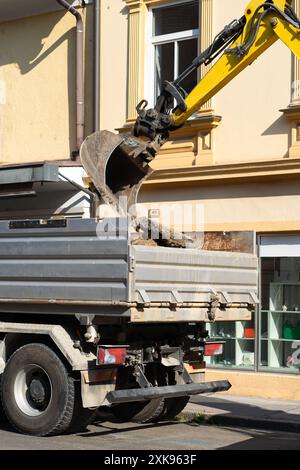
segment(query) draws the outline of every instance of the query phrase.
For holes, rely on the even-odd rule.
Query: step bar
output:
[[[156,387],[141,388],[137,389],[118,390],[112,391],[107,394],[106,398],[110,404],[115,404],[149,400],[157,398],[172,398],[196,395],[204,393],[210,393],[230,390],[231,386],[230,382],[226,380],[217,381],[205,382],[197,384],[196,383],[180,385]]]

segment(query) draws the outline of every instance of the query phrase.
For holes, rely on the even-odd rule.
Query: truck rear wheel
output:
[[[0,422],[5,422],[6,420],[6,415],[5,415],[1,401],[0,399]],[[0,374],[0,395],[1,397],[1,392],[2,376],[4,374]]]
[[[185,396],[183,397],[171,398],[165,399],[165,401],[163,409],[160,415],[154,420],[157,422],[159,421],[172,420],[180,413],[184,410],[184,409],[188,403],[190,398],[189,396]]]
[[[164,406],[164,398],[160,398],[156,399],[153,399],[149,401],[125,403],[111,407],[111,411],[118,421],[125,422],[146,423],[155,421],[161,414],[163,410]]]
[[[114,416],[118,421],[125,422],[145,423],[152,422],[161,415],[164,407],[164,398],[156,398],[147,401],[133,402],[119,404],[111,407],[110,410]],[[165,385],[166,375],[164,367],[158,364],[150,364],[145,365],[144,373],[148,380],[154,386]],[[128,368],[124,368],[119,371],[119,381],[123,389],[124,388],[138,388],[139,386],[132,374],[133,371]]]
[[[92,416],[93,411],[82,409],[81,398],[76,391],[74,378],[69,375],[67,370],[60,358],[45,344],[33,343],[21,347],[11,356],[7,364],[2,377],[1,398],[4,411],[8,419],[15,429],[23,433],[38,436],[42,436],[58,434],[71,430],[71,426],[78,424],[78,417],[80,413],[85,415],[80,424],[84,428],[88,418]]]

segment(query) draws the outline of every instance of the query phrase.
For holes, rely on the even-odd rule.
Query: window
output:
[[[151,23],[152,38],[151,42],[152,52],[152,69],[154,73],[154,90],[152,90],[151,95],[153,94],[153,102],[159,96],[163,82],[166,80],[172,81],[189,65],[198,54],[199,18],[199,0],[181,2],[163,7],[153,8],[151,18]],[[180,83],[181,85],[188,93],[197,85],[197,73],[196,71]]]
[[[207,325],[211,338],[225,341],[224,354],[219,356],[213,356],[207,359],[207,364],[211,367],[223,367],[243,369],[254,369],[258,371],[273,371],[299,374],[300,362],[300,235],[271,235],[259,237],[260,267],[260,308],[257,316],[253,316],[252,320],[247,322],[218,322]]]
[[[300,257],[276,257],[262,257],[261,262],[261,309],[260,336],[261,340],[260,345],[260,368],[278,369],[290,372],[299,372],[300,321]]]
[[[268,369],[291,373],[299,373],[300,360],[300,237],[296,235],[290,235],[273,236],[261,236],[260,250],[261,260],[261,292],[260,329],[260,342],[259,369]]]
[[[248,321],[226,322],[217,322],[207,325],[209,332],[210,339],[216,341],[224,341],[224,351],[222,355],[213,356],[205,358],[208,366],[213,367],[222,367],[226,366],[230,368],[247,369],[254,369],[255,363],[255,320],[254,313],[252,319]]]

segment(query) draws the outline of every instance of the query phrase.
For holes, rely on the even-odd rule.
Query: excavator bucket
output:
[[[137,195],[142,184],[145,180],[153,171],[149,165],[150,161],[156,156],[156,149],[150,144],[130,134],[124,134],[118,135],[105,130],[93,134],[86,138],[81,148],[80,153],[81,162],[85,170],[102,199],[105,203],[113,206],[119,213],[123,211],[120,205],[120,197],[124,195],[127,199],[127,211],[130,206],[136,203]],[[124,209],[124,198],[121,205]]]
[[[149,164],[155,157],[158,152],[160,147],[154,143],[145,141],[135,137],[130,134],[124,134],[118,135],[108,131],[101,131],[93,134],[86,138],[81,147],[80,156],[83,167],[91,179],[103,202],[114,208],[118,215],[123,216],[127,216],[129,208],[136,203],[137,196],[140,188],[144,181],[150,176],[153,171]],[[144,234],[142,238],[148,239],[149,234],[149,230],[154,230],[158,238],[157,243],[164,246],[181,247],[194,246],[194,241],[185,235],[176,233],[173,231],[168,240],[162,236],[170,231],[159,224],[154,228],[155,223],[145,218],[139,218],[138,221],[139,230]],[[131,217],[135,218],[136,214],[134,210],[130,210]],[[125,196],[126,200],[119,200]]]

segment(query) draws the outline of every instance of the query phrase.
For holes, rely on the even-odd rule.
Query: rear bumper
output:
[[[195,395],[204,393],[208,393],[226,391],[231,388],[231,384],[226,380],[206,382],[196,384],[196,383],[181,385],[154,387],[136,389],[118,390],[112,391],[107,394],[106,398],[109,403],[114,404],[125,403],[137,401],[151,400],[157,398],[171,398]]]

